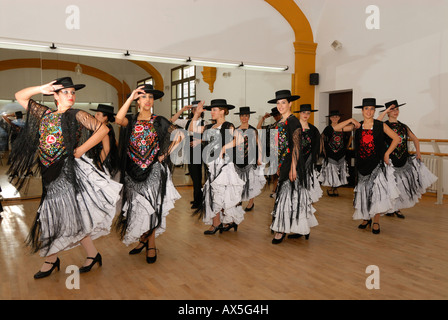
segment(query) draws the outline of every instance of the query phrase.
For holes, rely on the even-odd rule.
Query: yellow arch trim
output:
[[[70,71],[75,70],[77,63],[75,62],[60,60],[52,60],[46,59],[33,58],[29,59],[13,59],[0,61],[0,71],[22,68],[33,68],[52,69]],[[109,84],[116,89],[118,97],[118,103],[123,104],[126,100],[126,96],[130,93],[130,89],[127,83],[121,81],[109,74],[97,68],[82,64],[80,64],[84,74],[97,78]]]
[[[149,63],[144,61],[130,60],[129,61],[131,62],[142,68],[152,76],[154,80],[154,88],[161,91],[164,91],[164,83],[163,78],[162,76],[154,66]]]
[[[295,60],[294,73],[292,76],[292,92],[301,96],[302,98],[293,103],[293,110],[296,110],[300,104],[310,103],[316,109],[314,104],[315,88],[309,84],[309,75],[315,72],[315,60],[317,44],[315,43],[310,23],[302,11],[293,0],[264,0],[275,9],[287,20],[294,32],[295,36],[294,49],[295,47]],[[314,112],[310,118],[310,123],[314,123]]]

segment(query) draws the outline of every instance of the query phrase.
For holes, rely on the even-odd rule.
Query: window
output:
[[[180,66],[171,70],[171,115],[173,115],[185,106],[191,104],[195,100],[196,94],[195,81],[196,77],[196,73],[195,66]],[[187,118],[189,113],[188,111],[181,115],[182,118]]]
[[[137,87],[145,84],[149,84],[154,86],[154,81],[152,77],[151,77],[138,81],[137,82]]]

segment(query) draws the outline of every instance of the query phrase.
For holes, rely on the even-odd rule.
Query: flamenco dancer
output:
[[[234,166],[234,150],[236,138],[234,134],[235,128],[232,123],[225,121],[225,116],[229,114],[229,110],[236,108],[232,105],[229,105],[225,99],[214,99],[209,106],[204,107],[202,100],[198,105],[197,109],[189,128],[190,131],[203,134],[202,138],[205,143],[203,155],[204,161],[208,166],[207,178],[203,188],[203,201],[194,214],[198,215],[206,225],[210,225],[210,228],[203,233],[207,235],[211,235],[217,232],[229,231],[232,228],[237,231],[238,226],[244,219],[245,212],[240,205],[241,201],[241,197],[245,183],[238,175]],[[196,125],[198,116],[202,113],[204,109],[210,111],[215,124],[209,124],[204,127],[197,127]]]
[[[266,182],[264,175],[264,166],[262,166],[258,140],[258,133],[256,129],[249,125],[250,114],[256,113],[255,111],[251,111],[249,107],[241,107],[238,113],[241,123],[241,124],[236,130],[237,136],[237,140],[235,162],[235,168],[239,176],[245,183],[242,195],[242,201],[249,201],[246,208],[244,209],[246,212],[254,210],[254,198],[260,194]]]
[[[335,197],[339,195],[337,190],[339,186],[348,184],[347,178],[349,177],[348,171],[348,167],[346,159],[347,144],[345,140],[345,132],[353,131],[357,122],[352,119],[339,123],[342,114],[340,114],[338,110],[330,111],[329,118],[331,122],[322,133],[322,138],[324,146],[324,152],[325,158],[320,173],[319,180],[323,186],[328,186],[327,193],[330,196]]]
[[[189,137],[189,153],[188,171],[193,183],[193,199],[191,209],[198,209],[202,200],[202,174],[203,168],[201,142],[201,134],[191,134]],[[192,101],[192,105],[185,106],[176,113],[170,120],[170,121],[188,131],[192,119],[179,119],[180,115],[189,110],[191,110],[192,115],[194,116],[197,106],[200,100]],[[203,119],[203,114],[201,114],[197,121],[197,126],[204,126],[205,122]]]
[[[436,181],[437,177],[431,173],[421,160],[420,145],[418,139],[408,126],[397,120],[400,113],[400,107],[407,103],[399,104],[397,99],[389,102],[385,103],[386,110],[381,113],[377,119],[382,121],[385,115],[388,114],[388,120],[384,122],[400,137],[400,141],[398,145],[390,155],[390,159],[394,168],[394,172],[397,185],[400,192],[399,197],[395,199],[393,208],[385,216],[396,216],[403,219],[406,217],[399,210],[413,207],[419,200],[428,187]],[[409,139],[413,141],[416,151],[415,157],[409,154],[407,141]],[[391,144],[391,139],[386,136],[386,148]]]
[[[278,121],[280,121],[282,117],[277,108],[277,107],[271,108],[271,113],[267,113],[260,119],[256,129],[263,129],[262,134],[266,135],[264,141],[268,142],[265,144],[266,156],[270,157],[270,153],[273,148],[270,144],[270,134],[271,136],[270,130],[275,130],[277,126]],[[278,182],[278,177],[276,173],[274,173],[271,178],[273,182],[272,190],[269,196],[274,199]],[[263,126],[264,121],[271,116],[273,117],[274,121],[273,123],[269,125]]]
[[[108,136],[109,139],[103,139],[103,143],[99,144],[93,148],[94,152],[93,156],[95,160],[99,162],[99,165],[102,170],[107,170],[107,173],[114,177],[118,173],[119,169],[119,162],[118,145],[115,136],[114,130],[111,123],[115,122],[115,118],[114,107],[112,106],[102,104],[98,104],[97,109],[90,109],[91,111],[95,111],[95,118],[102,123],[109,129]]]
[[[380,214],[383,214],[393,208],[393,204],[399,193],[395,182],[394,171],[393,167],[389,163],[390,155],[400,142],[399,136],[386,124],[378,120],[373,119],[376,109],[384,107],[376,104],[376,98],[364,98],[361,106],[354,107],[362,110],[362,114],[364,119],[356,131],[354,140],[356,159],[356,168],[358,172],[357,184],[355,188],[354,205],[355,211],[353,217],[356,220],[362,219],[363,221],[357,228],[366,229],[368,225],[372,227],[372,233],[377,234],[381,233],[379,224]],[[386,151],[385,149],[385,143],[386,135],[392,140]]]
[[[308,122],[312,112],[316,112],[319,110],[313,110],[310,104],[301,104],[299,111],[295,111],[295,113],[299,113],[299,118],[302,129],[301,153],[303,157],[305,165],[305,185],[310,192],[313,203],[318,201],[321,198],[323,194],[318,177],[320,176],[316,168],[317,161],[320,153],[321,153],[321,135],[316,127]],[[295,235],[289,235],[290,239]]]
[[[125,103],[119,110],[114,121],[124,129],[119,148],[121,155],[121,177],[124,189],[122,203],[122,209],[115,227],[120,231],[122,241],[127,246],[135,242],[139,242],[137,246],[128,253],[132,255],[140,253],[145,247],[146,250],[146,261],[150,264],[156,262],[158,250],[154,240],[166,230],[166,217],[180,196],[173,184],[169,165],[169,155],[182,140],[183,135],[179,127],[171,123],[165,118],[151,113],[155,100],[159,99],[165,94],[161,91],[155,90],[152,85],[146,84],[133,90]],[[127,118],[126,115],[131,104],[135,99],[140,112]]]
[[[300,98],[300,96],[291,94],[290,90],[280,90],[275,93],[276,98],[268,101],[268,103],[275,104],[283,118],[277,123],[278,137],[278,168],[277,173],[279,177],[275,202],[272,214],[273,218],[271,229],[275,234],[271,244],[278,244],[282,242],[287,233],[293,233],[295,238],[305,235],[306,240],[309,238],[310,228],[319,225],[314,215],[315,210],[312,205],[312,199],[310,191],[307,187],[308,179],[306,179],[305,159],[302,149],[302,140],[303,129],[300,120],[291,113],[292,102]]]
[[[71,77],[63,77],[43,85],[26,88],[16,93],[16,99],[27,111],[27,120],[24,128],[14,143],[10,157],[11,165],[8,173],[19,189],[22,187],[27,175],[41,172],[43,189],[40,206],[26,242],[34,252],[40,251],[41,256],[46,258],[40,270],[33,277],[37,279],[49,276],[55,268],[60,269],[60,261],[58,253],[81,244],[87,253],[87,258],[83,266],[79,269],[80,273],[88,272],[97,263],[102,266],[102,258],[92,240],[108,234],[116,211],[115,207],[122,185],[110,179],[110,177],[97,169],[91,159],[87,158],[84,154],[107,137],[108,128],[85,111],[72,108],[76,100],[76,92],[86,86],[82,84],[73,84]],[[30,98],[36,94],[53,95],[57,108],[56,112]],[[82,140],[90,135],[86,141]],[[89,135],[88,130],[94,133]]]

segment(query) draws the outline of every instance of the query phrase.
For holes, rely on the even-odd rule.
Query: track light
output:
[[[18,49],[36,51],[54,51],[63,54],[72,54],[88,56],[93,56],[107,58],[129,59],[153,62],[169,63],[174,64],[192,64],[200,66],[227,68],[240,68],[244,70],[255,70],[269,72],[281,72],[289,70],[289,66],[264,65],[260,65],[249,63],[229,61],[224,61],[208,60],[200,58],[196,59],[191,57],[167,56],[149,54],[142,52],[130,52],[128,49],[124,54],[122,49],[103,50],[101,49],[90,47],[73,47],[69,45],[60,44],[56,46],[55,42],[50,45],[43,43],[24,42],[11,40],[4,38],[0,38],[0,43],[3,48]]]

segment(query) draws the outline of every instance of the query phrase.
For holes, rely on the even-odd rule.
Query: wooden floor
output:
[[[80,289],[67,290],[66,281],[70,274],[64,273],[69,265],[82,265],[85,257],[83,249],[78,247],[60,254],[61,270],[44,279],[34,280],[33,276],[44,260],[37,254],[31,255],[23,244],[39,203],[35,200],[5,202],[0,227],[0,299],[138,299],[161,300],[235,300],[363,299],[448,299],[448,207],[446,197],[443,205],[435,205],[436,197],[428,193],[414,208],[403,211],[407,219],[381,217],[381,234],[373,235],[371,229],[361,230],[357,228],[359,221],[352,220],[353,189],[340,187],[340,198],[330,198],[325,194],[315,206],[319,225],[312,229],[310,239],[287,239],[279,245],[271,245],[272,234],[269,229],[271,218],[270,213],[274,203],[267,188],[255,201],[255,210],[247,213],[237,232],[229,232],[207,236],[202,233],[207,227],[191,215],[190,205],[192,186],[177,187],[182,196],[167,218],[167,231],[156,240],[159,251],[157,262],[152,265],[146,264],[144,252],[135,256],[127,255],[130,248],[120,242],[114,233],[94,241],[103,258],[103,266],[80,276]],[[370,274],[365,271],[369,265],[378,266],[380,289],[367,289],[366,281]]]

